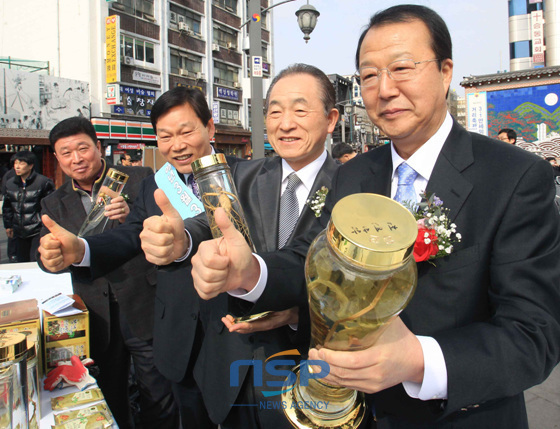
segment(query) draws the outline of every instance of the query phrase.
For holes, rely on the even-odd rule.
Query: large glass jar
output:
[[[392,320],[404,309],[411,299],[417,284],[417,270],[413,255],[413,247],[418,231],[415,219],[407,209],[391,199],[375,194],[354,194],[339,200],[333,209],[327,228],[318,235],[309,248],[305,268],[311,320],[311,347],[348,351],[362,350],[372,346]],[[329,408],[292,410],[289,406],[285,411],[294,426],[300,428],[321,428],[358,427],[365,413],[365,403],[362,394],[352,390],[331,385],[319,379],[304,377],[307,383],[301,383],[301,371],[313,372],[307,367],[301,367],[294,388],[283,396],[285,401],[300,403],[329,403]]]

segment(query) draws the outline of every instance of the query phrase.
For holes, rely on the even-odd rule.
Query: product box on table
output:
[[[22,333],[27,336],[27,340],[28,348],[35,346],[37,354],[39,358],[39,363],[40,373],[42,370],[41,334],[40,311],[38,307],[38,302],[34,299],[30,299],[3,304],[0,304],[0,333],[11,332],[17,332]]]
[[[89,314],[87,309],[81,298],[77,295],[70,295],[75,301],[72,306],[82,311],[73,315],[60,317],[43,310],[43,331],[44,363],[45,373],[57,366],[57,362],[69,360],[72,355],[75,355],[82,359],[90,357],[90,352]]]

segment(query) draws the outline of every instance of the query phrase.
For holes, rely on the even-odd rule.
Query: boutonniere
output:
[[[457,232],[455,224],[450,222],[448,216],[449,210],[443,206],[443,201],[433,194],[428,196],[424,193],[420,194],[422,201],[418,204],[414,204],[411,211],[415,217],[418,227],[418,233],[414,247],[413,255],[416,262],[427,261],[446,256],[452,253],[454,244],[461,241],[461,234]],[[412,205],[408,203],[403,204],[410,210]]]
[[[323,206],[324,207],[327,194],[329,190],[323,185],[315,194],[315,195],[307,200],[307,204],[314,213],[316,217],[320,217]]]

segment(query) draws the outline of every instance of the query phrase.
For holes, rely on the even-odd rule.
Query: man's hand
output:
[[[185,229],[183,220],[176,209],[172,205],[163,191],[158,188],[154,193],[154,200],[163,212],[162,216],[152,216],[145,220],[143,224],[143,230],[140,235],[141,245],[148,261],[157,265],[167,265],[186,254],[189,246],[189,241]]]
[[[46,269],[52,272],[57,272],[66,268],[72,264],[82,262],[85,252],[85,245],[77,236],[71,233],[59,225],[47,215],[42,215],[42,221],[44,226],[49,229],[50,233],[43,236],[40,240],[40,245],[38,249],[41,256],[41,260]]]
[[[288,310],[273,312],[264,318],[253,322],[244,322],[234,323],[234,316],[228,315],[221,319],[230,332],[236,332],[243,334],[265,331],[276,329],[289,324],[297,324],[299,319],[298,307],[293,307]]]
[[[11,228],[6,228],[6,233],[7,237],[11,239],[12,238],[14,238],[14,230]]]
[[[389,325],[381,335],[373,346],[365,350],[348,352],[342,351],[335,351],[324,348],[309,350],[309,360],[323,360],[330,365],[330,374],[324,378],[325,382],[346,387],[368,393],[374,393],[406,381],[422,383],[424,374],[424,362],[422,348],[417,338],[404,324],[398,316]]]
[[[111,203],[105,206],[105,210],[104,215],[112,220],[117,220],[121,223],[125,222],[126,218],[130,212],[130,209],[123,196],[118,196],[118,197],[111,199]]]
[[[242,288],[248,291],[252,290],[257,283],[260,275],[260,267],[244,237],[233,225],[222,208],[217,208],[214,214],[216,223],[224,237],[200,243],[198,251],[192,258],[192,275],[195,287],[200,297],[206,300],[213,298],[221,293]]]

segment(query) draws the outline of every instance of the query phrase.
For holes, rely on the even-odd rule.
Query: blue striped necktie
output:
[[[403,162],[398,167],[396,171],[397,172],[398,180],[397,190],[394,198],[397,202],[402,203],[408,202],[411,207],[417,204],[417,195],[414,187],[414,183],[418,175],[416,171],[405,162]]]

